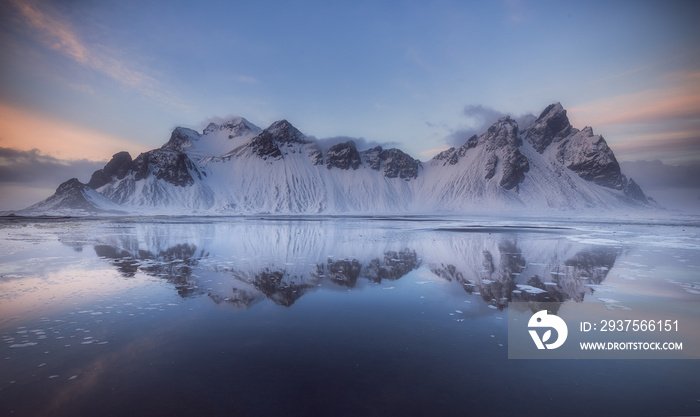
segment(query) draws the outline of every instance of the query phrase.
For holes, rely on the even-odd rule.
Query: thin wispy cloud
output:
[[[29,27],[35,31],[36,36],[46,47],[60,52],[83,64],[89,64],[89,53],[87,48],[82,43],[74,31],[67,23],[56,18],[39,9],[38,5],[31,2],[19,0],[9,0],[21,13]]]
[[[606,135],[606,139],[612,140],[612,147],[622,160],[630,160],[656,158],[669,162],[700,160],[700,83],[700,72],[667,74],[665,80],[669,87],[665,88],[650,89],[634,93],[614,96],[605,98],[569,109],[569,116],[575,126],[589,125],[598,130],[606,130],[614,134]]]
[[[599,126],[615,124],[656,121],[669,121],[692,118],[697,118],[700,113],[700,71],[695,73],[675,74],[668,76],[668,81],[673,85],[663,89],[652,89],[634,93],[608,97],[578,106],[570,108],[570,114],[581,120],[586,120],[589,125]]]
[[[244,75],[240,75],[236,78],[238,78],[238,81],[245,83],[251,84],[255,84],[259,81],[257,79],[251,76]]]
[[[45,47],[60,53],[82,66],[92,69],[116,81],[121,84],[138,90],[147,96],[158,101],[162,104],[183,108],[187,108],[170,93],[164,90],[155,78],[142,71],[135,69],[133,64],[122,58],[117,53],[102,45],[92,44],[82,39],[79,33],[71,23],[48,4],[38,1],[9,0],[18,13],[20,19],[29,31],[32,37],[41,43]]]
[[[659,159],[668,162],[677,162],[700,161],[700,132],[679,132],[681,133],[669,134],[661,133],[637,138],[621,143],[611,144],[612,148],[620,160],[632,161],[637,160]]]

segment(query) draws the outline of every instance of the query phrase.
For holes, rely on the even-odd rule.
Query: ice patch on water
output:
[[[639,278],[625,274],[618,274],[618,277],[627,280],[636,280]]]
[[[685,291],[691,294],[700,294],[700,282],[693,282],[687,283],[674,280],[670,279],[665,279],[665,281],[671,284],[677,285],[678,286]]]
[[[524,284],[516,284],[517,288],[522,291],[526,292],[529,294],[537,294],[544,293],[547,291],[542,289],[528,285]]]
[[[8,346],[11,348],[21,348],[34,346],[38,344],[39,343],[33,342],[28,342],[26,343],[15,344]]]
[[[583,286],[591,288],[593,291],[602,292],[615,292],[616,290],[614,285],[600,284],[586,284]]]
[[[624,310],[628,311],[632,309],[621,304],[618,300],[606,298],[597,298],[597,299],[605,304],[605,308],[608,310]]]

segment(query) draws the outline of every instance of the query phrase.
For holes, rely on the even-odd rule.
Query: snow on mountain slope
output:
[[[316,144],[285,120],[275,123],[244,145],[223,156],[204,160],[202,165],[206,172],[211,172],[212,189],[217,190],[215,207],[235,212],[298,213],[336,213],[391,212],[407,210],[411,192],[404,179],[383,175],[378,175],[377,171],[362,163],[361,155],[354,150],[354,145],[343,144],[348,148],[346,152],[335,146],[324,156]]]
[[[98,188],[97,191],[117,204],[128,207],[130,211],[140,212],[157,210],[164,213],[179,213],[206,210],[212,207],[213,201],[213,193],[206,180],[206,174],[184,153],[162,148],[143,153],[133,160],[127,172],[121,178],[115,177],[108,183]]]
[[[248,121],[245,118],[239,117],[219,125],[215,123],[211,123],[204,129],[202,135],[191,129],[180,127],[176,128],[173,132],[170,139],[161,149],[171,150],[186,153],[192,160],[197,161],[207,157],[218,156],[228,153],[241,146],[246,142],[261,132],[261,129]]]
[[[324,153],[316,143],[284,119],[262,130],[240,117],[219,125],[212,123],[201,133],[182,127],[175,128],[167,144],[132,159],[128,153],[120,152],[102,169],[95,172],[88,185],[126,211],[153,214],[218,214],[293,213],[382,214],[483,211],[494,210],[604,209],[609,210],[655,207],[655,202],[648,200],[638,185],[624,176],[612,151],[601,136],[595,135],[590,127],[579,130],[572,127],[562,106],[558,103],[547,107],[533,123],[523,130],[511,117],[503,117],[481,135],[472,137],[461,146],[444,151],[424,164],[398,149],[375,148],[359,151],[353,141],[336,144]]]

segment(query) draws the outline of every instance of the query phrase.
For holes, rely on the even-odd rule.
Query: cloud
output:
[[[86,46],[82,44],[75,32],[66,22],[62,21],[39,9],[39,6],[30,1],[14,0],[9,1],[19,10],[27,25],[34,30],[35,35],[46,47],[60,52],[72,58],[76,61],[82,64],[88,64],[90,60],[90,54]]]
[[[158,101],[162,104],[182,108],[188,107],[170,93],[163,91],[156,79],[141,71],[134,69],[132,64],[122,59],[118,58],[118,54],[101,45],[93,44],[84,41],[69,21],[62,16],[47,4],[39,1],[15,0],[9,0],[19,15],[19,19],[28,29],[29,34],[46,47],[60,53],[81,65],[96,71],[124,85],[138,90],[145,95]]]
[[[251,84],[255,84],[259,81],[257,79],[251,76],[241,75],[240,75],[236,78],[241,82]]]
[[[105,162],[92,161],[85,159],[71,160],[59,159],[42,153],[37,149],[25,151],[9,148],[0,147],[0,183],[13,183],[30,184],[36,186],[54,187],[67,180],[74,177],[87,182],[94,171],[100,169],[104,166]]]
[[[625,142],[612,144],[610,145],[619,159],[628,161],[632,160],[657,159],[667,162],[679,162],[700,161],[700,131],[683,131],[669,133],[663,132],[657,133],[653,132],[646,134],[635,135],[634,139]]]
[[[381,142],[370,140],[360,137],[360,138],[345,136],[337,136],[333,137],[317,139],[313,137],[310,138],[315,139],[320,148],[324,151],[337,144],[346,142],[350,140],[354,141],[359,152],[360,151],[372,148],[377,146],[381,146],[385,149],[395,147],[399,147],[401,143],[395,142]]]
[[[59,159],[42,153],[36,149],[25,151],[16,149],[0,147],[0,196],[0,210],[14,210],[27,207],[50,196],[60,184],[71,178],[77,178],[86,183],[94,171],[103,167],[105,163],[83,159],[73,160]]]
[[[448,129],[452,132],[447,136],[446,141],[450,146],[461,146],[472,136],[481,134],[502,117],[507,116],[511,116],[518,124],[520,129],[524,129],[532,124],[537,117],[529,113],[520,116],[516,116],[487,107],[480,105],[466,105],[463,110],[463,114],[466,118],[466,126],[455,129]],[[435,126],[429,123],[428,126]]]
[[[129,151],[132,155],[149,150],[144,144],[62,121],[48,116],[5,104],[0,101],[0,146],[27,151],[36,148],[44,154],[61,159],[67,159],[74,155],[79,155],[84,158],[96,161],[105,161],[115,153],[124,150]]]
[[[696,130],[700,130],[700,71],[689,73],[676,73],[665,76],[665,82],[670,86],[666,88],[650,89],[634,93],[608,97],[568,109],[571,120],[585,120],[585,125],[599,127],[610,125],[639,124],[647,124],[655,122],[667,122],[692,121]]]

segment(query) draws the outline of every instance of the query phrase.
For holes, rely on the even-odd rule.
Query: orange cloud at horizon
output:
[[[674,74],[668,78],[672,85],[667,89],[654,89],[623,95],[605,98],[574,107],[569,108],[569,118],[573,119],[574,125],[601,126],[631,123],[666,121],[696,118],[700,118],[700,72],[685,74]],[[586,123],[574,123],[584,119]]]
[[[0,146],[25,151],[37,149],[43,154],[62,159],[74,160],[79,159],[86,159],[94,161],[105,161],[110,159],[113,154],[126,150],[133,156],[150,149],[145,146],[134,141],[74,124],[52,117],[11,106],[0,101]]]

